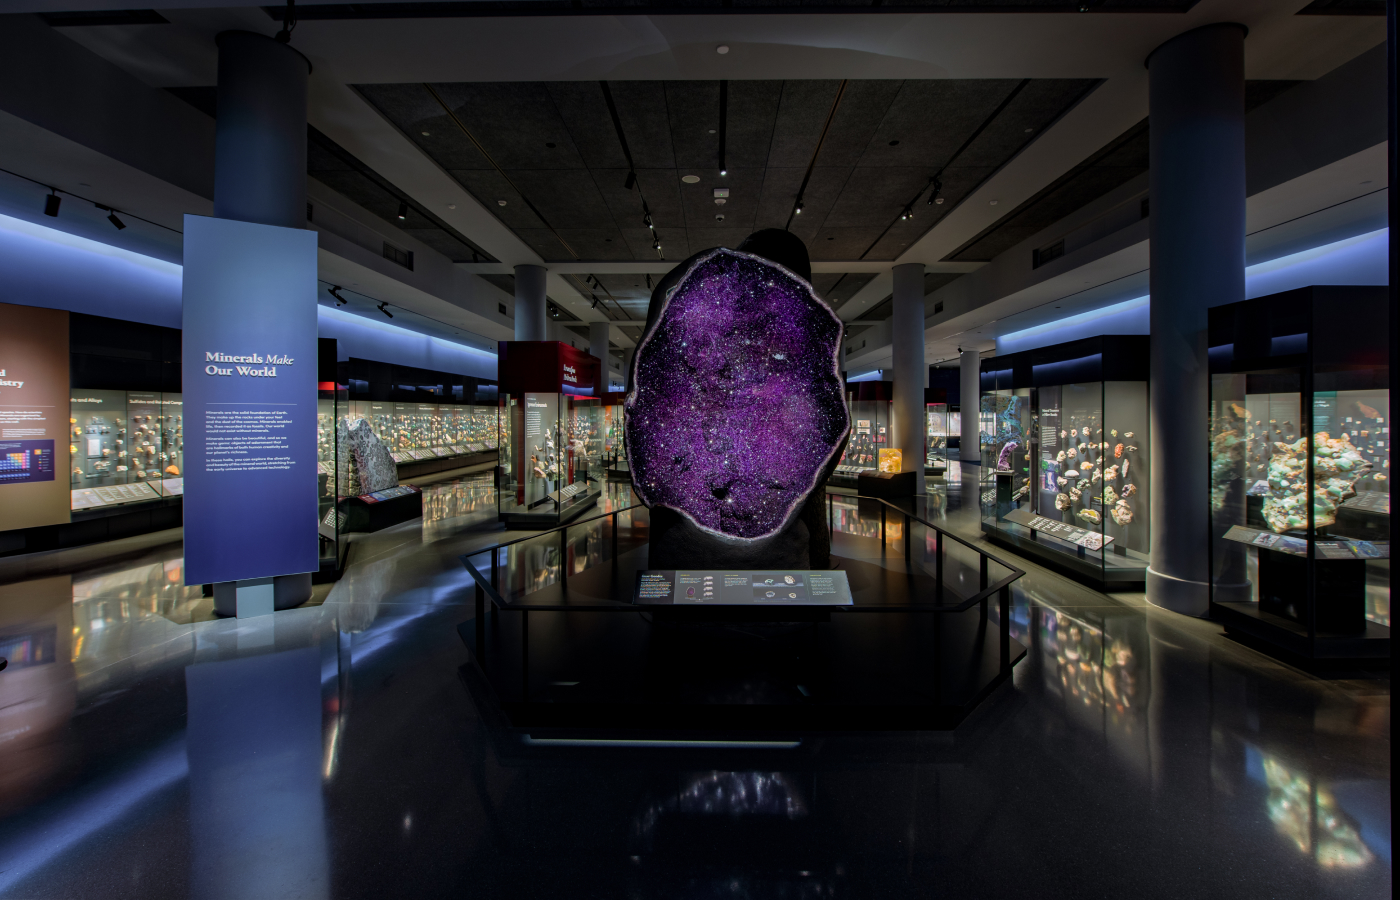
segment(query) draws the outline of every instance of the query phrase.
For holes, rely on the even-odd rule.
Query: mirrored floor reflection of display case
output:
[[[1210,311],[1211,534],[1212,614],[1236,630],[1303,658],[1378,657],[1389,655],[1390,486],[1387,297],[1385,287],[1311,287],[1218,307]]]
[[[70,400],[70,438],[72,510],[105,508],[183,495],[183,410],[181,394],[143,391],[75,389]]]
[[[1148,340],[1145,336],[1101,336],[983,360],[979,412],[982,446],[979,482],[982,530],[991,537],[1100,587],[1136,587],[1144,584],[1150,551],[1147,376]]]

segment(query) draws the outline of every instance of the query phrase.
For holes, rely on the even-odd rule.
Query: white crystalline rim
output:
[[[777,270],[805,287],[808,295],[838,326],[838,338],[831,356],[832,371],[839,391],[841,387],[839,351],[844,337],[844,323],[831,308],[815,291],[810,282],[778,263],[757,255],[721,247],[704,254],[696,259],[672,288],[663,295],[662,304],[651,327],[646,330],[635,349],[635,358],[640,359],[643,351],[664,319],[672,297],[688,280],[701,265],[720,255],[726,255],[752,260]],[[654,503],[649,500],[643,486],[634,481],[633,486],[642,502],[649,508],[657,506],[674,510],[705,532],[734,542],[747,543],[772,537],[788,527],[801,506],[819,485],[821,475],[836,458],[850,431],[850,416],[843,397],[840,404],[845,423],[831,450],[813,474],[811,482],[788,507],[779,525],[766,533],[753,537],[745,537],[718,531],[700,522],[685,510],[667,503]],[[630,471],[637,472],[633,460],[630,430],[624,427],[624,446]],[[637,399],[636,381],[623,401],[629,422]]]

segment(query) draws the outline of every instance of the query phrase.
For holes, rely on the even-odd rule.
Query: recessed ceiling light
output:
[[[430,132],[428,131],[423,131],[421,132],[422,136],[430,136]]]
[[[998,205],[999,201],[994,199],[990,201],[990,206],[994,206]]]
[[[451,210],[456,208],[456,204],[449,204],[448,203],[447,208]]]
[[[502,207],[506,206],[508,201],[500,198],[497,202],[498,206]]]
[[[701,180],[699,176],[693,175],[685,175],[680,178],[684,183],[691,184],[697,183]]]
[[[717,133],[715,129],[709,129],[708,132],[710,134],[715,134]]]
[[[730,49],[728,45],[721,44],[716,47],[716,52],[720,55],[724,55],[728,53]]]
[[[1028,134],[1033,132],[1035,130],[1032,128],[1027,128],[1023,131]]]

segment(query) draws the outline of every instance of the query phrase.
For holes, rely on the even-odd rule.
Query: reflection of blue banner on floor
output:
[[[186,584],[224,582],[314,571],[318,568],[316,473],[317,236],[316,232],[186,215],[184,238],[182,373],[185,425],[184,532]]]

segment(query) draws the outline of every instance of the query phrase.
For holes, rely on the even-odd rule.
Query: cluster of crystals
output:
[[[782,267],[747,254],[721,249],[699,259],[670,293],[655,324],[638,349],[634,389],[626,403],[626,447],[636,489],[647,506],[665,506],[681,512],[708,530],[743,539],[763,538],[783,529],[844,442],[850,424],[836,366],[842,323],[807,283]]]
[[[1334,524],[1338,509],[1344,501],[1356,495],[1355,483],[1371,471],[1372,463],[1360,455],[1347,433],[1334,440],[1326,431],[1315,434],[1316,449],[1313,463],[1315,480],[1313,505],[1314,527],[1321,528]],[[1307,472],[1308,439],[1304,437],[1291,443],[1274,442],[1274,454],[1268,462],[1268,483],[1273,492],[1265,498],[1262,512],[1271,529],[1278,533],[1307,527]]]

